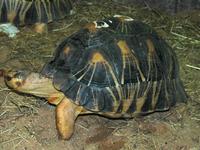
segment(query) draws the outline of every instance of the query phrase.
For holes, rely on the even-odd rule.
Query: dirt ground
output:
[[[152,114],[147,116],[135,118],[129,120],[117,119],[109,119],[95,115],[83,116],[78,117],[75,127],[75,132],[72,138],[68,141],[60,140],[56,130],[54,113],[55,107],[50,105],[43,99],[14,92],[6,87],[2,78],[0,78],[0,150],[95,150],[200,150],[200,70],[189,67],[186,65],[192,65],[196,67],[200,67],[200,17],[200,12],[195,12],[188,15],[169,16],[154,11],[147,7],[139,8],[132,6],[123,5],[119,3],[115,3],[110,0],[92,1],[82,1],[76,4],[75,9],[75,14],[60,21],[48,24],[48,32],[43,34],[38,34],[33,31],[31,26],[19,27],[20,31],[15,38],[8,38],[7,35],[0,34],[0,68],[27,68],[36,71],[41,70],[43,64],[51,58],[55,48],[63,38],[78,30],[81,26],[87,22],[99,19],[116,14],[124,14],[140,20],[154,27],[167,41],[176,51],[180,64],[181,77],[189,97],[187,105],[182,104],[166,112]]]

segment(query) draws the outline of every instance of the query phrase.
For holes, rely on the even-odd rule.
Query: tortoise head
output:
[[[19,92],[26,93],[41,97],[48,97],[53,93],[57,92],[57,91],[54,87],[51,79],[44,76],[38,73],[33,72],[26,70],[17,70],[19,71],[7,70],[9,71],[4,70],[3,77],[4,75],[5,84],[6,82],[7,86],[14,90]]]
[[[7,85],[8,86],[13,89],[18,91],[19,89],[19,92],[22,87],[23,89],[23,84],[24,86],[26,80],[30,73],[29,71],[25,71],[21,70],[17,71],[7,70],[9,71],[4,71],[4,79]]]

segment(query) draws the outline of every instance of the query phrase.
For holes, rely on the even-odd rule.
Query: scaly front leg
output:
[[[69,100],[70,99],[65,98],[57,105],[56,112],[56,123],[58,131],[61,137],[61,138],[66,140],[70,138],[72,135],[74,131],[74,127],[75,121],[77,117],[81,112],[83,108],[80,106],[76,105]]]

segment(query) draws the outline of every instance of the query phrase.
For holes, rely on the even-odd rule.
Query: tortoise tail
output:
[[[36,22],[42,23],[46,23],[50,22],[54,20],[61,19],[68,15],[72,9],[72,4],[71,0],[22,0],[1,0],[0,3],[0,22],[10,22],[16,25],[20,25],[38,23]]]

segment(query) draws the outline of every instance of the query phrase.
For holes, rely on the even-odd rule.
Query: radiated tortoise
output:
[[[87,24],[75,33],[64,39],[56,49],[53,59],[45,65],[40,73],[23,70],[14,71],[10,70],[5,71],[5,82],[11,88],[19,92],[28,93],[37,96],[46,98],[49,103],[57,105],[56,112],[57,129],[63,139],[69,139],[73,133],[74,125],[76,119],[79,114],[88,114],[92,113],[114,118],[127,118],[139,115],[148,114],[157,111],[163,111],[167,110],[178,102],[186,102],[187,97],[179,75],[179,67],[176,55],[172,48],[149,26],[139,21],[136,21],[129,17],[125,16],[116,15],[113,17],[107,18],[100,21],[95,21]]]

